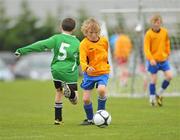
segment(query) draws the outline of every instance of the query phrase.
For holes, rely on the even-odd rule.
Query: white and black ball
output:
[[[95,125],[99,127],[107,127],[111,122],[111,115],[105,110],[98,110],[94,115],[93,120]]]

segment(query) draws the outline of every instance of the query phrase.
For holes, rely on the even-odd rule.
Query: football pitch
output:
[[[180,97],[165,97],[163,107],[151,107],[148,102],[148,98],[119,98],[109,97],[107,103],[107,111],[109,111],[112,117],[112,121],[111,125],[105,128],[101,128],[94,126],[80,126],[81,121],[85,118],[82,101],[81,90],[79,90],[80,97],[79,104],[75,106],[71,105],[68,100],[64,99],[63,110],[63,116],[64,124],[59,126],[53,125],[54,121],[54,89],[52,81],[41,82],[43,81],[18,80],[20,81],[8,82],[0,82],[0,140],[180,140]],[[97,105],[96,93],[94,91],[93,100],[94,111],[96,111]]]

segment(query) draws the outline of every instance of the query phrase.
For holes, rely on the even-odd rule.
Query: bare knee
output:
[[[83,95],[83,100],[84,104],[90,104],[91,102],[90,92],[84,92]]]
[[[104,85],[100,85],[100,87],[99,85],[97,90],[100,97],[102,97],[106,96],[106,86]]]
[[[157,80],[157,74],[151,74],[151,83],[156,84]]]
[[[62,102],[62,100],[63,94],[61,89],[56,89],[55,102]]]
[[[173,77],[173,75],[171,71],[169,71],[165,72],[165,74],[166,80],[171,81]]]

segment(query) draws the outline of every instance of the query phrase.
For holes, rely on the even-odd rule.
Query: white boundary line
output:
[[[150,96],[148,94],[134,93],[135,94],[123,93],[118,93],[120,94],[116,93],[111,93],[110,92],[109,97],[117,97],[132,98],[144,98]],[[164,93],[163,96],[166,97],[180,97],[180,93]]]

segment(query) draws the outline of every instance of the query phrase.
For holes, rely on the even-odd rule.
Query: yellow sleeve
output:
[[[150,37],[149,33],[146,33],[144,40],[144,50],[145,56],[149,61],[154,59],[151,53],[150,48]]]
[[[85,72],[88,66],[88,64],[87,61],[88,63],[87,56],[87,49],[85,45],[83,44],[85,43],[81,43],[80,46],[80,63],[82,71]]]
[[[166,43],[166,51],[169,56],[170,54],[170,40],[167,32]]]
[[[106,43],[105,47],[107,48],[105,48],[107,52],[109,48],[109,44],[108,39],[104,37],[105,43]]]

